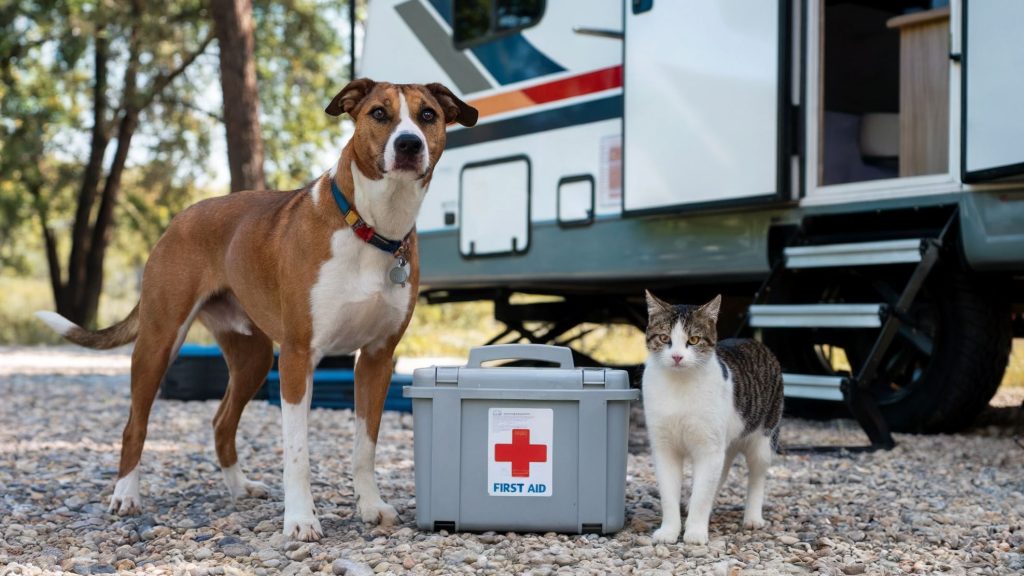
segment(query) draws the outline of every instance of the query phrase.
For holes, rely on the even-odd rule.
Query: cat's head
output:
[[[673,305],[662,301],[646,290],[646,297],[648,309],[648,324],[646,332],[646,343],[650,361],[666,369],[685,370],[703,366],[709,361],[717,343],[717,322],[721,301],[721,295],[716,296],[710,301],[700,306],[682,305]]]

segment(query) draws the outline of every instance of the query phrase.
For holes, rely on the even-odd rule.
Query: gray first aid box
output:
[[[415,371],[412,386],[404,387],[404,395],[412,399],[414,422],[415,475],[418,526],[424,530],[608,533],[621,529],[624,521],[629,402],[639,397],[639,391],[631,389],[625,371],[600,368],[575,368],[570,348],[529,344],[478,347],[472,350],[466,367],[426,367]],[[529,360],[549,362],[559,367],[484,367],[482,363],[494,360]]]

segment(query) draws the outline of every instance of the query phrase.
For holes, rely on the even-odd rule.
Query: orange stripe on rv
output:
[[[593,71],[574,76],[485,97],[470,101],[469,104],[478,109],[480,117],[504,113],[536,105],[621,87],[622,83],[622,65]]]

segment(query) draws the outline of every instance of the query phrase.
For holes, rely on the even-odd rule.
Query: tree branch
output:
[[[211,29],[207,34],[197,49],[186,56],[178,67],[157,77],[154,81],[152,89],[143,101],[139,107],[140,110],[148,106],[173,80],[184,72],[198,57],[204,53],[215,37]]]

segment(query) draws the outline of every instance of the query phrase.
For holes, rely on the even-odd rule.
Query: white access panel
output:
[[[466,257],[526,252],[529,241],[530,179],[530,164],[525,156],[509,158],[467,165],[462,170],[460,188],[460,253]]]
[[[964,181],[975,181],[1024,173],[1024,0],[969,0],[964,6],[963,80],[964,84]]]
[[[778,162],[777,154],[780,29],[778,0],[656,0],[649,11],[634,15],[630,2],[626,2],[624,81],[624,207],[626,211],[650,210],[776,194]]]

